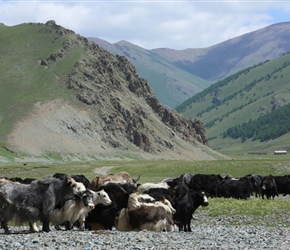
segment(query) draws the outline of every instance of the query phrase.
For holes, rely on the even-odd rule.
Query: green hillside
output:
[[[50,53],[53,51],[62,55],[59,51],[62,47],[64,42],[77,35],[73,33],[64,35],[65,30],[59,26],[58,32],[52,31],[48,25],[44,24],[23,24],[10,27],[0,25],[0,86],[1,90],[0,95],[0,137],[5,136],[12,128],[12,124],[30,111],[35,102],[53,100],[56,96],[65,99],[74,97],[72,92],[66,90],[64,83],[67,79],[62,78],[73,69],[75,62],[79,60],[83,51],[75,50],[70,50],[70,55],[66,54],[64,60],[57,60],[57,56]],[[55,61],[55,63],[48,65],[50,61]]]
[[[209,142],[209,146],[224,153],[240,152],[241,153],[264,152],[269,153],[278,148],[288,148],[288,142],[286,138],[290,137],[288,133],[263,140],[254,135],[250,137],[245,137],[241,136],[234,138],[226,135],[226,131],[232,128],[255,121],[259,118],[266,115],[272,114],[271,119],[275,119],[274,112],[290,102],[290,86],[289,82],[290,76],[290,55],[286,54],[280,58],[272,61],[267,61],[246,69],[228,77],[223,80],[218,82],[179,105],[176,110],[191,119],[199,119],[206,125]],[[269,123],[269,125],[261,126],[261,130],[265,130],[265,126],[273,130],[275,125]],[[246,129],[251,130],[250,125]],[[290,127],[290,123],[285,126]]]

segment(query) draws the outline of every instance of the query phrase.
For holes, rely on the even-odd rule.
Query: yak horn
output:
[[[140,174],[137,179],[133,179],[133,181],[136,183],[140,178]]]

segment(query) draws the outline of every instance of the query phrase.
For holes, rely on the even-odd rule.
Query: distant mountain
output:
[[[272,25],[264,28],[226,41],[207,48],[191,48],[183,50],[176,50],[164,48],[147,50],[125,41],[122,41],[112,44],[97,38],[87,38],[101,46],[115,55],[117,54],[126,56],[129,61],[134,64],[139,75],[147,80],[155,93],[157,98],[166,106],[173,108],[192,96],[205,89],[215,82],[224,78],[234,73],[264,61],[277,58],[290,51],[290,22],[285,22]]]
[[[134,66],[123,56],[114,56],[106,50],[69,30],[58,25],[52,20],[44,24],[29,23],[9,27],[4,25],[0,25],[0,153],[0,161],[28,160],[69,160],[108,159],[185,159],[196,160],[223,157],[206,146],[207,140],[203,124],[196,120],[192,121],[162,106],[155,96],[146,80],[139,77]]]
[[[290,54],[288,53],[279,58],[261,63],[238,72],[216,83],[179,105],[176,110],[189,119],[200,119],[205,125],[209,141],[209,146],[218,151],[226,154],[237,153],[241,154],[246,153],[272,153],[276,149],[288,149],[290,137],[290,121],[289,117],[290,109]]]
[[[174,65],[175,58],[167,58],[162,55],[159,55],[159,52],[154,50],[147,50],[125,41],[121,41],[115,44],[111,44],[103,40],[96,38],[87,38],[115,55],[121,55],[126,57],[136,68],[139,75],[148,81],[156,96],[161,103],[171,108],[175,107],[176,105],[189,98],[195,93],[197,93],[204,89],[205,87],[210,86],[210,82],[197,77],[186,71]]]

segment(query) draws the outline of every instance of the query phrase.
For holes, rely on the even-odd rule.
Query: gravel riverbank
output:
[[[165,250],[178,249],[186,250],[193,249],[255,249],[279,249],[283,250],[290,249],[290,228],[282,227],[277,227],[234,225],[229,225],[227,222],[220,219],[213,219],[215,223],[205,224],[198,223],[200,221],[193,220],[193,232],[189,233],[181,232],[171,232],[171,233],[143,231],[137,232],[120,232],[115,230],[111,231],[80,231],[76,230],[68,231],[57,231],[51,227],[51,232],[47,233],[42,232],[36,233],[28,233],[28,227],[10,227],[12,233],[8,235],[4,234],[3,229],[0,229],[0,249],[28,249],[56,249],[60,250],[83,249],[94,249],[98,250],[117,249],[123,250],[132,249],[140,250],[159,249]]]

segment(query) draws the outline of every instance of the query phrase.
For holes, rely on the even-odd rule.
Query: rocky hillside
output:
[[[134,66],[123,56],[114,56],[94,43],[58,25],[53,21],[49,21],[45,24],[27,24],[11,27],[4,27],[0,29],[0,44],[11,44],[9,39],[17,37],[17,47],[11,48],[17,50],[18,60],[11,58],[15,55],[6,53],[3,63],[14,61],[13,67],[22,65],[26,62],[25,67],[31,66],[31,71],[24,71],[21,78],[11,70],[3,71],[0,78],[1,89],[6,88],[9,78],[15,90],[2,92],[10,95],[2,105],[9,107],[13,106],[14,114],[3,112],[0,130],[8,132],[1,134],[1,150],[2,158],[9,157],[23,158],[32,157],[42,157],[68,159],[106,158],[189,159],[213,159],[221,156],[207,147],[207,138],[203,124],[198,120],[189,120],[178,114],[162,106],[153,93],[147,81],[139,77]],[[22,48],[30,57],[19,57]],[[24,84],[29,91],[24,94],[20,91]],[[10,102],[17,99],[14,105]],[[4,66],[10,68],[10,64]]]

